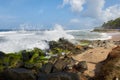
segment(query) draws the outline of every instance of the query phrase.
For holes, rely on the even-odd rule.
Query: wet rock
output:
[[[4,77],[5,75],[6,80],[36,80],[36,78],[32,71],[22,68],[18,68],[14,69],[7,69],[4,73]]]

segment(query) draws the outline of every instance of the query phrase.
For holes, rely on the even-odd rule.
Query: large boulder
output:
[[[14,69],[6,69],[8,70],[4,71],[4,75],[6,79],[7,80],[36,80],[36,78],[33,72],[29,70],[22,68],[18,68]]]
[[[51,73],[66,72],[76,73],[77,72],[83,73],[84,71],[88,69],[87,65],[85,61],[81,61],[81,62],[74,60],[71,56],[65,55],[63,56],[58,57],[57,55],[56,59],[54,56],[53,59],[50,59],[49,63],[45,64],[41,69],[41,71],[48,74]]]
[[[71,57],[69,57],[65,56],[65,57],[59,59],[54,63],[54,67],[53,72],[58,72],[66,70],[66,68],[71,67],[73,67],[75,65],[76,61]]]

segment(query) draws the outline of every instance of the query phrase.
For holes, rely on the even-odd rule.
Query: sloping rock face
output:
[[[94,80],[120,80],[120,46],[119,46],[115,48],[109,53],[109,54],[106,60],[102,62],[102,66],[100,71],[99,74],[98,74],[96,79]]]

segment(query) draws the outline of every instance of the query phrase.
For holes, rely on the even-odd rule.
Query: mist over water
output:
[[[28,31],[21,29],[23,30],[15,31],[4,31],[0,32],[0,51],[2,51],[8,53],[13,52],[17,52],[21,50],[29,49],[33,49],[35,47],[42,49],[49,49],[48,41],[56,40],[55,41],[59,40],[59,38],[64,38],[70,41],[79,40],[86,39],[90,40],[107,39],[111,37],[104,33],[100,34],[101,33],[93,33],[89,31],[72,30],[64,30],[61,25],[56,24],[54,28],[54,29],[42,31]]]

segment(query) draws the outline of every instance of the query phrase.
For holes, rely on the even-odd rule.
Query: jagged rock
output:
[[[65,55],[61,57],[56,56],[58,57],[53,57],[53,59],[51,58],[50,60],[52,61],[48,62],[52,64],[49,64],[50,68],[50,70],[47,70],[46,71],[48,71],[49,74],[51,70],[51,73],[62,72],[85,72],[83,71],[87,70],[87,65],[85,61],[81,61],[81,62],[74,60],[71,56],[67,55]],[[43,67],[44,70],[44,72],[46,68],[45,67],[47,65],[43,66],[44,68]],[[53,62],[53,63],[50,62],[54,61]]]
[[[52,72],[53,66],[53,64],[49,62],[50,63],[45,64],[41,69],[41,70],[43,73],[47,73],[47,74]]]
[[[17,53],[19,54],[12,54],[14,53],[9,54],[5,54],[4,61],[4,65],[1,60],[0,65],[0,69],[2,69],[4,73],[4,78],[5,76],[6,80],[36,80],[36,77],[40,78],[37,80],[79,80],[77,76],[83,74],[80,72],[84,72],[86,70],[85,63],[80,63],[72,58],[71,54],[66,54],[62,55],[52,56],[49,60],[45,58],[44,52],[42,50],[35,48],[35,49],[30,51],[24,50]],[[53,46],[51,47],[54,48],[57,46],[58,48],[70,50],[73,52],[76,50],[77,52],[86,50],[88,48],[81,47],[81,49],[74,47],[76,46],[66,40],[62,39],[60,39],[57,43],[55,42],[49,43]],[[0,57],[4,55],[3,53],[0,53]],[[55,47],[54,45],[55,43]],[[2,64],[2,68],[1,66]],[[39,77],[38,75],[39,73]],[[79,73],[81,74],[78,74]]]
[[[14,69],[8,69],[4,72],[4,76],[6,79],[7,80],[36,80],[36,78],[32,71],[22,68],[18,68]]]
[[[62,58],[64,59],[59,59],[55,62],[53,72],[57,72],[62,71],[66,69],[66,66],[67,68],[69,64],[72,68],[75,64],[75,60],[71,57],[72,58],[66,57]]]
[[[59,39],[56,43],[56,41],[50,41],[50,43],[49,41],[50,49],[54,54],[58,53],[56,54],[64,52],[65,51],[69,51],[73,53],[73,54],[80,53],[81,49],[80,48],[76,48],[76,46],[67,40],[66,40],[63,38]]]

